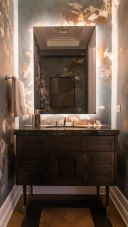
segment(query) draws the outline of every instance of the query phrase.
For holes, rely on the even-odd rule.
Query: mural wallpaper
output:
[[[116,12],[118,19],[117,24],[118,22],[118,47],[117,45],[118,51],[118,91],[117,104],[121,104],[121,112],[117,114],[117,126],[120,130],[119,144],[118,161],[118,183],[119,187],[128,199],[128,35],[127,31],[128,23],[128,4],[127,0],[123,1],[119,0],[117,1],[116,2]],[[124,14],[125,16],[125,21],[124,18]]]
[[[14,183],[14,156],[13,145],[12,128],[12,124],[13,120],[11,115],[10,114],[10,107],[9,109],[10,101],[10,91],[11,85],[9,81],[5,80],[5,75],[12,76],[13,74],[13,19],[13,0],[1,0],[0,3],[0,206],[1,206],[12,187]]]
[[[81,0],[77,1],[61,0],[62,1],[54,0],[50,1],[42,0],[23,0],[19,2],[19,42],[19,73],[20,79],[24,82],[25,88],[26,102],[29,109],[29,116],[32,114],[34,106],[34,83],[33,66],[33,27],[38,26],[52,26],[77,25],[97,25],[97,79],[97,93],[96,97],[97,107],[96,115],[90,115],[85,117],[98,119],[102,121],[102,123],[111,124],[111,50],[111,0]]]

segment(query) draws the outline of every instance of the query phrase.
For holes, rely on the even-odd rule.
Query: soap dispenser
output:
[[[34,119],[35,117],[34,122],[35,127],[36,126],[40,126],[40,112],[39,114],[40,110],[36,109],[35,112],[35,114]]]

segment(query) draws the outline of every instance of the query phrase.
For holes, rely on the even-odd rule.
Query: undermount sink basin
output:
[[[93,129],[98,128],[105,127],[105,125],[94,125],[96,126],[88,125],[73,125],[75,126],[71,125],[72,126],[68,125],[70,126],[65,125],[67,126],[61,125],[41,125],[41,127],[48,128],[63,129],[77,129],[75,128],[79,129],[83,129],[81,128],[86,129],[91,129],[89,128]]]
[[[85,128],[87,126],[85,126],[71,125],[40,125],[41,127],[50,128],[75,128],[78,127],[76,128],[83,127]]]
[[[40,127],[39,125],[40,129],[51,129],[60,130],[58,129],[63,130],[73,130],[78,129],[76,130],[81,129],[81,130],[84,129],[88,129],[86,130],[91,129],[110,129],[110,126],[108,125],[64,125],[66,126],[62,125],[40,125]],[[26,127],[31,126],[32,128],[32,125],[25,125]]]

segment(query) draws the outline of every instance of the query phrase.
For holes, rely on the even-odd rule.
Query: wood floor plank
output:
[[[7,226],[8,227],[20,227],[23,221],[24,215],[19,212],[20,211],[15,211],[12,216]]]

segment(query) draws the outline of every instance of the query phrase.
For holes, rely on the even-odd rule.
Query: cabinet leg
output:
[[[106,196],[105,207],[106,213],[108,216],[108,212],[109,202],[109,186],[106,186]]]
[[[34,186],[30,185],[30,197],[34,196],[33,195],[33,187]]]
[[[97,190],[97,195],[99,198],[99,186],[96,186]]]
[[[26,217],[26,185],[23,185],[23,208],[24,214]]]
[[[23,185],[23,206],[26,206],[26,185]]]

